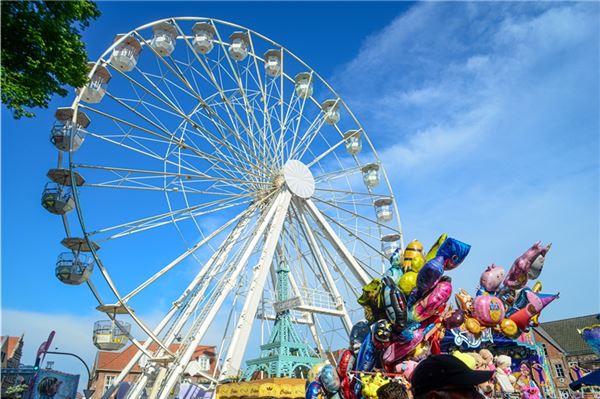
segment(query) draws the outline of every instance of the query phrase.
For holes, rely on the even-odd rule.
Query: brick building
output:
[[[568,386],[576,377],[576,367],[589,370],[600,368],[600,359],[584,341],[578,331],[589,326],[600,323],[599,315],[584,316],[542,323],[537,327],[533,329],[536,341],[541,343],[551,365],[552,378],[556,387],[562,398],[569,398],[575,396]],[[600,390],[595,390],[596,397],[600,397]]]
[[[19,368],[21,361],[22,353],[24,342],[24,335],[19,336],[0,336],[0,345],[1,367],[2,369],[9,368]],[[16,375],[2,373],[1,380],[2,392],[8,387],[15,384],[16,380]]]
[[[98,351],[93,367],[90,388],[96,390],[92,398],[100,398],[104,392],[108,389],[112,382],[125,367],[133,357],[137,351],[137,347],[131,345],[121,352]],[[192,361],[195,361],[194,370],[201,372],[187,377],[191,382],[200,383],[206,383],[209,381],[200,374],[213,375],[216,362],[216,352],[214,346],[198,346],[192,357]],[[132,382],[143,372],[137,364],[125,379],[124,382]],[[180,344],[172,344],[169,348],[173,353],[178,350]],[[149,350],[153,351],[157,349],[155,344],[150,346]]]

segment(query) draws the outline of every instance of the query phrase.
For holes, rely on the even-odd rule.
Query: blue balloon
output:
[[[384,277],[390,276],[388,277],[392,278],[396,285],[399,281],[403,274],[403,270],[399,267],[393,266],[389,268],[388,268],[384,275]]]
[[[355,371],[359,372],[364,371],[371,371],[374,365],[375,361],[375,347],[372,341],[371,336],[371,332],[365,337],[365,338],[360,348],[355,365]]]
[[[350,333],[350,349],[356,353],[360,348],[362,344],[365,340],[365,338],[370,332],[370,327],[366,320],[361,320],[354,325]]]
[[[305,398],[306,399],[318,399],[320,394],[323,392],[322,387],[320,383],[316,381],[312,381],[308,386],[306,391]]]
[[[442,244],[438,250],[436,255],[444,258],[444,266],[445,270],[451,270],[455,268],[461,264],[469,253],[471,247],[470,245],[457,240],[453,238],[447,238]]]
[[[336,370],[332,365],[328,364],[321,369],[319,377],[319,381],[321,385],[328,393],[332,394],[338,391],[340,387],[340,379]]]
[[[427,262],[418,273],[417,278],[417,287],[411,294],[408,301],[410,306],[411,306],[428,293],[440,280],[444,272],[444,259],[441,255],[436,257]]]

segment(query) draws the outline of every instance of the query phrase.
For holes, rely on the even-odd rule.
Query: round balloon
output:
[[[319,381],[321,385],[328,393],[332,394],[338,391],[340,387],[340,379],[336,370],[334,366],[327,364],[321,370],[319,377]]]
[[[475,298],[473,316],[479,320],[479,322],[485,326],[494,326],[500,323],[504,319],[505,313],[505,307],[501,300],[495,296],[484,294]]]
[[[305,398],[306,399],[319,399],[322,395],[322,387],[320,383],[316,381],[312,381],[308,386],[306,391]]]
[[[464,312],[462,309],[456,309],[445,318],[444,317],[443,323],[445,327],[449,329],[457,328],[463,323],[465,319]]]
[[[413,271],[407,271],[400,279],[399,284],[398,284],[400,288],[405,295],[409,295],[414,288],[416,287],[417,281],[417,273]]]

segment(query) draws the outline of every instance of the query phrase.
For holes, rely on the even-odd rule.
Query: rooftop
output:
[[[562,349],[566,352],[567,356],[578,355],[593,354],[592,350],[577,331],[589,326],[600,323],[600,314],[593,314],[591,315],[583,316],[548,322],[540,323],[540,327],[558,343]]]

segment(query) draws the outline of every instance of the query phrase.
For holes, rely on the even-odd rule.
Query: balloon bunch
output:
[[[455,296],[458,310],[463,313],[464,321],[460,327],[475,335],[479,335],[484,329],[489,328],[498,333],[502,333],[508,337],[513,339],[528,331],[529,327],[537,325],[540,312],[550,303],[558,298],[558,294],[545,294],[540,292],[542,288],[541,282],[536,282],[531,289],[526,286],[528,280],[537,278],[541,273],[545,259],[551,245],[542,246],[541,242],[537,242],[515,260],[507,275],[502,267],[491,263],[481,275],[480,284],[474,299],[466,291],[461,289]]]
[[[441,341],[447,329],[465,331],[478,336],[486,327],[514,339],[537,322],[537,317],[544,307],[559,296],[540,294],[541,283],[536,283],[531,289],[526,287],[527,280],[537,278],[541,272],[550,245],[544,247],[538,242],[517,259],[506,276],[502,268],[493,264],[488,267],[481,276],[479,289],[474,299],[462,288],[455,296],[458,308],[453,310],[448,302],[452,295],[452,281],[444,272],[457,268],[469,253],[471,246],[448,236],[444,232],[425,255],[423,244],[416,240],[410,242],[404,252],[397,248],[390,258],[391,267],[379,278],[375,278],[362,288],[362,295],[356,300],[364,309],[365,319],[355,324],[350,334],[349,347],[342,352],[337,368],[331,365],[323,366],[309,385],[306,394],[306,399],[328,398],[353,399],[371,398],[385,379],[372,377],[377,369],[409,381],[418,362],[431,354],[441,353]]]

